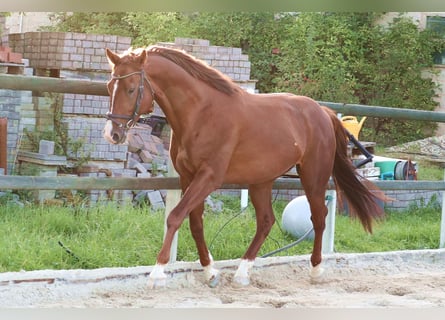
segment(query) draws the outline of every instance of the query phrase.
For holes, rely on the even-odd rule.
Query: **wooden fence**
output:
[[[0,176],[0,190],[60,190],[64,189],[83,190],[146,190],[150,189],[179,190],[179,181],[177,177],[160,178],[102,177],[68,177],[64,176],[52,177],[28,176]],[[0,75],[0,89],[86,94],[104,96],[108,95],[105,82],[51,78],[43,77],[12,75]],[[394,108],[375,106],[368,106],[353,104],[346,104],[318,101],[323,105],[327,106],[336,111],[344,114],[380,117],[389,117],[401,120],[417,120],[422,121],[445,122],[445,112],[436,112],[415,110],[404,108]],[[387,180],[383,181],[375,181],[376,185],[383,190],[436,190],[445,191],[445,181],[392,181]],[[300,179],[290,178],[280,178],[275,181],[273,188],[277,190],[284,189],[288,190],[297,189],[302,189]],[[445,247],[445,196],[443,196],[442,209],[441,231],[439,248]],[[246,189],[248,185],[239,185],[225,184],[220,189]],[[333,243],[334,234],[326,234],[329,243]],[[335,185],[331,182],[328,189],[333,190]],[[331,224],[326,230],[333,229],[333,218]],[[166,208],[171,208],[174,204],[170,203]],[[179,199],[177,194],[171,198]],[[330,211],[331,216],[336,214]]]

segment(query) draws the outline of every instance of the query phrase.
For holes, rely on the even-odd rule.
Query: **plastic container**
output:
[[[359,123],[355,116],[343,116],[341,119],[343,126],[353,135],[356,140],[359,140],[359,134],[363,124],[367,117],[362,117],[361,121]]]
[[[395,174],[395,168],[398,161],[396,160],[388,160],[384,161],[378,161],[374,162],[375,166],[380,168],[380,176],[382,180],[394,180]]]

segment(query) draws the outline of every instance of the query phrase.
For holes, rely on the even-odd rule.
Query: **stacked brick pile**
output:
[[[28,128],[31,126],[35,129],[36,121],[36,112],[32,103],[32,96],[30,91],[17,91],[0,89],[0,117],[5,117],[8,119],[7,138],[7,160],[8,166],[7,171],[9,175],[12,172],[17,153],[17,147],[20,142],[20,134],[23,130],[24,127]],[[33,119],[29,118],[24,119],[22,115],[31,115]]]
[[[103,116],[108,110],[110,101],[109,97],[98,96],[81,94],[70,94],[66,93],[68,94],[64,94],[63,101],[63,113],[70,114],[79,114]]]
[[[103,71],[109,70],[109,65],[105,55],[105,48],[107,47],[112,50],[121,52],[129,48],[131,43],[131,38],[111,35],[102,35],[78,33],[50,32],[29,32],[25,33],[17,33],[9,35],[9,46],[16,52],[22,53],[24,58],[29,59],[29,63],[33,68],[51,69]]]
[[[0,46],[0,63],[7,63],[18,64],[22,64],[22,58],[23,58],[21,53],[13,52],[12,51],[10,47]]]
[[[158,45],[174,48],[181,49],[194,56],[195,57],[204,61],[209,65],[220,71],[228,76],[242,87],[246,89],[255,90],[255,81],[250,80],[251,63],[249,61],[248,55],[242,54],[242,48],[217,46],[210,45],[208,40],[184,38],[175,38],[175,43],[163,42],[158,43]]]
[[[75,141],[81,140],[83,147],[74,154],[69,155],[70,157],[79,158],[88,154],[90,155],[91,159],[99,161],[110,161],[117,162],[114,167],[123,167],[123,165],[118,166],[118,162],[123,163],[126,159],[127,145],[113,145],[107,142],[103,139],[102,132],[105,123],[105,119],[90,118],[84,117],[74,117],[72,118],[66,118],[62,121],[65,126],[68,137]]]
[[[46,32],[28,32],[9,35],[9,45],[14,51],[22,53],[25,58],[29,60],[29,64],[40,74],[39,70],[57,70],[56,74],[66,78],[87,79],[102,81],[109,78],[110,67],[105,54],[105,47],[121,53],[131,46],[131,38],[111,35],[102,35],[78,33]],[[127,146],[114,146],[105,141],[102,136],[102,131],[105,121],[103,116],[109,109],[109,97],[78,94],[63,94],[61,100],[65,126],[68,135],[71,139],[84,141],[83,147],[76,156],[89,154],[94,161],[104,162],[100,165],[110,166],[121,171],[125,168],[123,164],[127,157]]]
[[[6,28],[6,16],[2,14],[0,14],[0,44],[7,44],[8,40],[8,28]]]

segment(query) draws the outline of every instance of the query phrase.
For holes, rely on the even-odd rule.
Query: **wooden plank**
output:
[[[27,176],[0,176],[0,190],[10,189],[13,190],[114,190],[147,190],[151,189],[160,190],[171,190],[180,189],[178,177],[161,177],[147,178],[125,177],[84,177],[62,176],[53,177]],[[445,190],[445,181],[423,181],[393,180],[373,181],[377,186],[383,190]],[[274,182],[273,189],[278,190],[302,190],[302,185],[300,179],[292,178],[279,178]],[[224,184],[219,189],[247,189],[248,186],[244,184]],[[328,185],[328,189],[335,189],[332,179]]]
[[[0,89],[21,90],[48,92],[71,93],[86,94],[93,95],[108,96],[108,92],[106,86],[106,82],[96,81],[91,81],[45,77],[16,75],[0,74]],[[445,112],[417,110],[406,108],[396,108],[377,106],[372,106],[353,104],[336,103],[332,102],[318,101],[319,103],[328,107],[338,112],[349,115],[355,115],[379,117],[389,117],[400,120],[417,120],[422,121],[445,122]]]
[[[105,96],[109,96],[106,86],[106,82],[66,79],[46,77],[16,75],[0,74],[0,88],[2,89],[47,92],[69,93],[80,94]]]

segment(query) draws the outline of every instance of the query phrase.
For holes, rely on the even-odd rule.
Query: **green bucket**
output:
[[[387,177],[390,179],[394,179],[394,172],[396,165],[398,161],[394,161],[388,160],[390,161],[378,161],[374,163],[375,166],[380,168],[380,172],[382,179],[383,177]],[[390,175],[390,177],[387,176]]]

